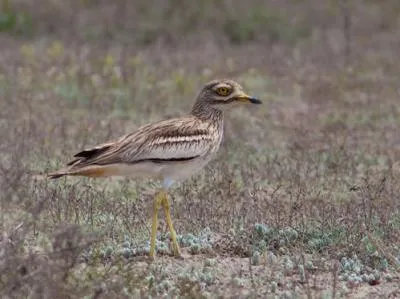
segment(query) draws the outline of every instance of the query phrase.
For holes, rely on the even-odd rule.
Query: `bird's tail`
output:
[[[57,179],[70,174],[69,172],[64,170],[62,170],[55,172],[51,173],[47,173],[33,172],[30,173],[31,177],[37,180],[53,179]]]
[[[118,166],[110,165],[89,165],[81,168],[75,169],[70,167],[68,168],[61,169],[57,171],[50,173],[31,173],[32,177],[39,180],[50,179],[58,179],[65,176],[75,176],[98,177],[106,177],[116,175],[120,175],[121,172]]]
[[[61,171],[57,172],[46,174],[47,178],[52,179],[56,179],[69,175],[69,172]]]
[[[48,179],[57,179],[66,176],[75,176],[98,177],[105,177],[119,174],[118,167],[116,167],[112,165],[90,165],[75,169],[74,167],[60,170],[52,173],[47,174]]]

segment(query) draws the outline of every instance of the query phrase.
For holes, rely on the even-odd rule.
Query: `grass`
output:
[[[81,1],[67,7],[50,6],[49,12],[65,7],[59,19],[25,1],[10,2],[10,12],[27,14],[34,25],[23,38],[13,27],[0,37],[3,47],[0,56],[0,186],[1,192],[0,297],[115,298],[145,297],[220,298],[242,297],[293,298],[389,297],[399,294],[400,241],[399,178],[399,151],[398,64],[393,58],[398,51],[396,2],[388,1],[378,7],[372,0],[362,5],[356,1],[348,9],[352,18],[349,41],[337,35],[348,29],[337,25],[342,16],[336,4],[318,5],[312,1],[285,1],[262,6],[255,0],[249,2],[244,15],[244,7],[217,1],[205,1],[203,7],[179,6],[179,1],[168,1],[175,9],[166,10],[161,4],[151,11],[145,4],[137,11],[127,4],[125,8],[101,2]],[[165,223],[160,223],[158,239],[158,259],[152,264],[147,259],[152,197],[159,187],[157,182],[120,179],[95,180],[71,178],[56,181],[38,180],[31,174],[58,169],[75,151],[115,138],[148,122],[179,115],[189,110],[198,89],[207,81],[218,77],[229,77],[243,84],[246,90],[263,99],[265,103],[259,109],[245,108],[226,114],[225,136],[219,156],[203,171],[171,191],[173,218],[186,259],[178,260],[169,256],[169,237]],[[120,17],[106,30],[105,25],[116,12]],[[74,19],[74,26],[62,26],[66,21]],[[319,15],[310,14],[311,6]],[[390,11],[391,20],[383,18]]]

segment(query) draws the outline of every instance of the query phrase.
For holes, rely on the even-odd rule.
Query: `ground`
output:
[[[0,294],[2,298],[391,298],[400,298],[400,201],[400,119],[399,90],[400,6],[398,1],[294,1],[203,1],[197,5],[182,1],[104,1],[3,1],[0,17],[0,187],[1,191]],[[263,100],[263,106],[239,108],[226,114],[224,141],[217,158],[199,174],[176,186],[170,193],[174,223],[183,252],[183,260],[169,256],[169,238],[165,222],[160,222],[156,261],[150,262],[147,258],[152,198],[160,186],[157,182],[143,180],[70,178],[54,181],[44,180],[41,174],[58,169],[80,150],[118,137],[146,123],[187,113],[201,85],[214,78],[231,78],[243,85],[247,92]]]

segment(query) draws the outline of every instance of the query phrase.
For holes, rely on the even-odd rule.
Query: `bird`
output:
[[[178,257],[182,257],[170,213],[170,205],[168,199],[168,192],[174,183],[183,181],[193,175],[205,166],[216,154],[220,146],[223,137],[224,113],[231,108],[246,104],[262,104],[261,100],[245,93],[242,86],[238,83],[229,79],[211,80],[205,84],[196,97],[190,113],[184,116],[162,120],[139,127],[136,131],[127,134],[113,141],[104,143],[81,151],[74,155],[72,160],[66,164],[66,168],[47,174],[48,179],[55,179],[67,176],[81,176],[94,178],[103,177],[120,176],[132,178],[144,178],[161,180],[162,186],[155,196],[153,202],[152,220],[149,257],[154,260],[159,209],[163,208],[166,221],[170,233],[172,254]]]

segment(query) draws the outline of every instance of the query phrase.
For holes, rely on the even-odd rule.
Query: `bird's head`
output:
[[[262,102],[258,99],[254,97],[247,95],[243,90],[241,85],[231,80],[223,79],[225,80],[214,80],[208,83],[203,87],[198,96],[196,103],[201,104],[206,104],[210,106],[215,109],[223,111],[240,104],[261,104]]]

